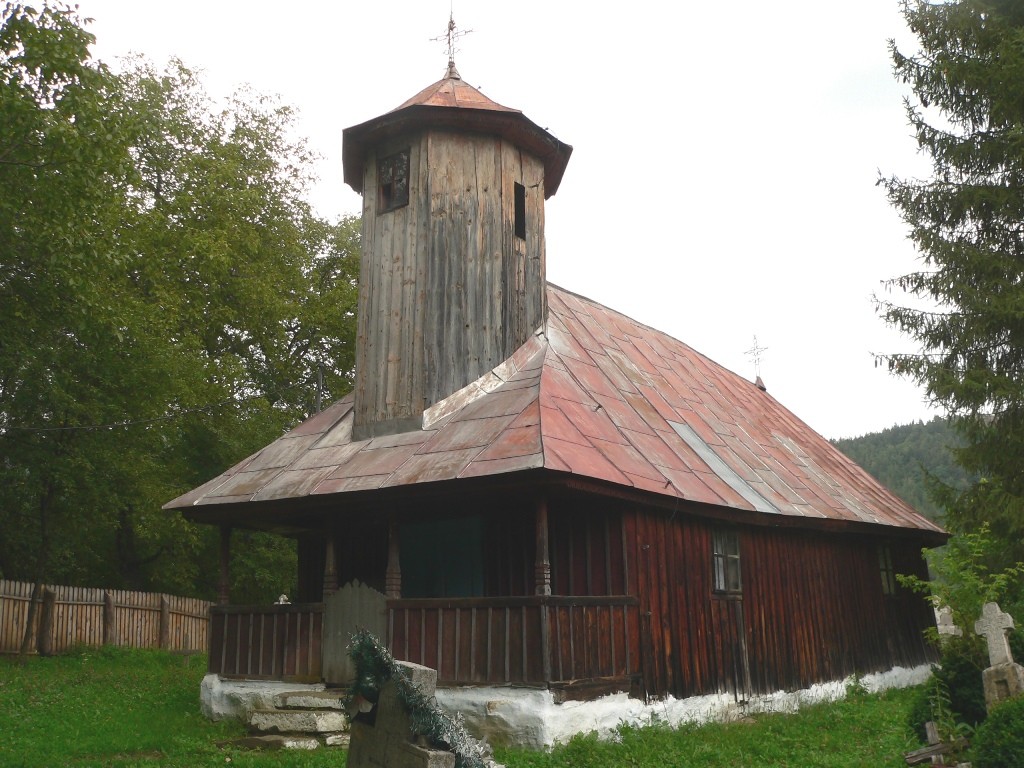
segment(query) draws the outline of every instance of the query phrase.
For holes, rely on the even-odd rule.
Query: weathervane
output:
[[[456,42],[465,35],[472,33],[473,30],[459,30],[454,22],[453,13],[450,9],[450,15],[446,34],[430,40],[440,42],[446,42],[448,60],[449,72],[455,72],[456,76],[458,71],[455,71],[454,56],[460,49],[456,48]]]
[[[743,354],[753,358],[755,368],[755,376],[760,379],[760,364],[762,353],[767,351],[767,347],[763,347],[758,344],[756,333],[753,338],[753,346]]]

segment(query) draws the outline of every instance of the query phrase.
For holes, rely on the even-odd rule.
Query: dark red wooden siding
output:
[[[626,554],[623,545],[622,513],[611,505],[592,502],[584,508],[574,508],[567,505],[553,506],[549,513],[549,541],[552,593],[558,595],[585,596],[618,595],[631,594],[626,577]]]
[[[631,571],[640,601],[641,644],[647,651],[643,676],[649,694],[687,696],[729,689],[742,696],[749,684],[751,692],[761,693],[802,688],[818,682],[930,661],[933,657],[922,631],[935,621],[925,600],[900,588],[895,596],[883,595],[876,548],[884,541],[866,536],[832,535],[748,527],[740,527],[743,594],[738,599],[712,594],[711,522],[638,513],[626,515],[625,530],[633,552]],[[921,574],[923,566],[917,545],[892,543],[897,572]]]

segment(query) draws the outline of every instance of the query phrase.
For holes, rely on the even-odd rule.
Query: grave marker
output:
[[[986,637],[991,665],[983,672],[983,680],[986,704],[989,711],[998,702],[1020,695],[1024,690],[1024,668],[1013,661],[1007,638],[1007,631],[1014,628],[1014,622],[1010,615],[1001,611],[996,603],[989,602],[984,605],[982,615],[975,624],[975,633]]]

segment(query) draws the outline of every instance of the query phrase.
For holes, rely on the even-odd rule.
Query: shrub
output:
[[[972,762],[975,768],[1024,768],[1024,698],[1020,696],[995,706],[985,722],[977,729],[973,741],[971,753]]]
[[[987,666],[987,651],[980,638],[963,636],[944,640],[940,660],[940,665],[934,668],[932,678],[921,688],[908,716],[908,723],[923,742],[925,738],[924,722],[937,719],[933,704],[939,696],[948,701],[949,712],[956,720],[975,727],[987,717],[981,671]]]

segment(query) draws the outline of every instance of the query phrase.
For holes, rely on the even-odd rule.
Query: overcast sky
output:
[[[464,79],[499,103],[516,108],[574,148],[563,182],[546,211],[548,279],[670,334],[733,371],[754,379],[753,340],[761,346],[760,374],[771,394],[827,438],[849,437],[932,416],[919,389],[875,366],[873,353],[914,350],[913,344],[885,327],[874,311],[871,295],[883,293],[882,281],[917,267],[905,228],[876,183],[879,174],[927,174],[902,112],[903,89],[892,78],[886,40],[913,47],[895,1],[737,0],[728,3],[476,2],[455,2],[456,23],[472,32],[459,41],[456,63]],[[301,131],[323,158],[313,200],[321,215],[358,214],[360,200],[341,180],[342,129],[386,112],[445,74],[445,44],[431,40],[446,33],[450,0],[409,0],[270,3],[259,0],[78,0],[81,15],[94,18],[95,56],[110,63],[132,50],[160,63],[175,55],[199,70],[210,93],[220,98],[244,83],[298,108]]]

